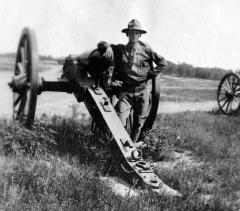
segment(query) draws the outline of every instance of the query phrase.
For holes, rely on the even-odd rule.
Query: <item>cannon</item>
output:
[[[220,111],[224,114],[229,115],[236,114],[239,112],[240,106],[240,78],[239,74],[231,72],[225,74],[221,80],[218,86],[217,93],[217,100],[219,108]]]
[[[43,78],[38,78],[38,64],[37,43],[36,36],[33,30],[29,28],[25,28],[21,35],[17,51],[15,68],[12,80],[9,84],[13,92],[13,120],[20,122],[30,129],[34,122],[35,110],[36,110],[37,96],[46,91],[63,92],[73,94],[79,103],[83,102],[93,119],[92,128],[93,133],[100,131],[105,139],[105,141],[111,145],[112,155],[109,163],[106,172],[115,164],[119,165],[128,178],[134,178],[145,187],[149,187],[153,190],[159,193],[169,195],[179,195],[178,192],[165,185],[155,173],[149,163],[145,162],[142,157],[142,151],[136,148],[131,139],[128,132],[123,126],[114,109],[112,103],[113,95],[104,85],[104,77],[109,65],[103,58],[100,52],[96,49],[92,51],[86,52],[75,58],[70,56],[65,59],[63,66],[63,76],[55,81],[48,81]],[[159,77],[155,77],[152,82],[152,104],[150,113],[144,126],[144,130],[150,129],[154,122],[157,112],[160,95],[160,88]],[[131,130],[134,119],[134,114],[132,113],[129,118],[128,123],[128,129]]]

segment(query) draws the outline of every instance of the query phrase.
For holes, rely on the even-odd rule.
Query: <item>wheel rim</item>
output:
[[[161,92],[160,85],[160,75],[159,75],[153,79],[152,80],[152,103],[151,107],[150,112],[147,118],[143,128],[142,131],[146,131],[151,129],[156,118],[159,104],[160,98],[160,90]]]
[[[217,94],[217,98],[219,109],[222,113],[230,115],[238,112],[240,107],[240,78],[238,74],[234,73],[227,73],[221,80],[219,84]]]
[[[36,107],[38,84],[37,62],[38,62],[37,46],[35,34],[31,29],[25,28],[22,33],[19,43],[17,52],[15,68],[14,75],[12,80],[13,98],[13,119],[23,123],[26,127],[30,127],[34,120],[34,118]]]

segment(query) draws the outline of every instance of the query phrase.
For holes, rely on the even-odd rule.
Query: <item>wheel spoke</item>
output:
[[[226,94],[226,91],[219,91],[219,93],[218,91],[219,95],[224,94]]]
[[[22,64],[24,71],[25,72],[26,72],[25,61],[25,51],[24,47],[20,47],[21,57],[22,61],[21,59],[22,63]]]
[[[27,101],[24,108],[24,114],[27,116],[29,108],[29,104],[28,101]],[[29,89],[26,93],[26,99],[30,99],[30,91]]]
[[[24,42],[25,55],[24,53],[25,57],[25,66],[27,69],[28,57],[28,45],[27,38]]]
[[[239,83],[239,80],[234,84],[233,89],[234,90],[235,90]],[[236,78],[235,76],[234,78]]]
[[[20,74],[23,74],[24,72],[24,68],[22,63],[20,61],[19,63],[18,61],[17,66],[20,72]]]
[[[14,92],[13,95],[13,119],[15,120],[17,115],[18,107],[19,109],[19,104],[15,106],[14,103],[16,100],[16,99],[21,95],[16,92]]]
[[[219,101],[221,101],[227,98],[225,95],[223,98],[219,99]]]
[[[17,112],[17,116],[21,116],[19,115],[23,114],[23,110],[24,110],[27,99],[27,93],[26,92],[22,95],[22,99],[20,103],[19,108]]]
[[[224,85],[224,84],[223,82],[222,87],[228,92],[229,92],[229,88]]]
[[[235,76],[234,75],[229,78],[229,83],[232,90],[233,90],[235,80]]]
[[[232,102],[231,106],[232,104],[231,108],[234,113],[237,109],[238,107],[238,105],[234,98],[233,98]]]
[[[238,109],[239,102],[237,98],[234,97],[233,100],[234,103],[235,101],[236,109],[234,110]]]
[[[239,87],[235,89],[235,93],[239,91],[240,91],[240,87]]]
[[[226,100],[221,107],[222,109],[228,101],[228,99],[226,99]]]
[[[230,104],[230,102],[229,100],[226,108],[226,112],[227,112]]]
[[[13,105],[15,108],[17,105],[20,101],[22,97],[22,95],[18,95],[18,97],[14,100]]]
[[[231,76],[227,78],[227,81],[230,88],[231,91],[232,89],[232,85],[231,87],[232,83],[231,80]]]
[[[229,91],[231,91],[231,87],[228,80],[224,81],[227,83],[225,83],[227,86]]]

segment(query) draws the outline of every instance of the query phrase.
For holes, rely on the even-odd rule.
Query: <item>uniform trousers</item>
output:
[[[129,89],[131,90],[124,89],[124,91],[119,93],[118,101],[116,106],[116,110],[121,121],[124,126],[126,126],[126,122],[133,108],[134,116],[133,127],[130,135],[134,143],[136,143],[141,133],[141,130],[143,126],[145,121],[149,114],[151,106],[151,87],[148,85],[143,88],[140,92],[137,86],[135,89]]]

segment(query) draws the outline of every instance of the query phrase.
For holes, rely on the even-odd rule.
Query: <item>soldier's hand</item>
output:
[[[107,47],[105,53],[103,55],[104,57],[110,60],[112,59],[113,55],[113,51],[111,47]]]
[[[115,87],[122,87],[123,82],[118,80],[114,80],[116,81],[111,81],[110,84],[110,86]]]
[[[157,74],[162,72],[164,69],[164,67],[158,66],[157,65],[154,69],[154,72],[157,76]]]

